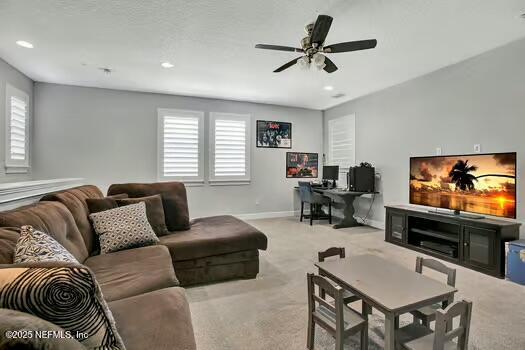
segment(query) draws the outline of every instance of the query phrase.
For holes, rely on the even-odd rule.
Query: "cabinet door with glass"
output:
[[[406,215],[402,213],[398,213],[391,211],[388,216],[388,228],[390,231],[390,239],[393,241],[406,242]]]
[[[495,230],[469,226],[463,226],[463,259],[465,263],[482,268],[491,269],[495,269],[495,258],[494,254],[497,234]]]

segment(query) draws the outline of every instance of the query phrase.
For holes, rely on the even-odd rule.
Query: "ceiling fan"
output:
[[[276,74],[296,64],[305,69],[309,68],[312,62],[319,69],[323,69],[329,73],[333,73],[339,68],[327,57],[323,54],[347,52],[375,48],[378,41],[374,39],[346,42],[324,46],[324,42],[330,28],[333,18],[326,15],[319,15],[315,23],[306,24],[305,31],[308,35],[301,40],[301,48],[274,45],[258,44],[254,47],[261,49],[265,49],[303,53],[305,54],[289,62],[274,70]]]

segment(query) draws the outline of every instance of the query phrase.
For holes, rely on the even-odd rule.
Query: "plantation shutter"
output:
[[[163,178],[174,178],[186,180],[202,180],[202,128],[203,116],[202,112],[167,110],[163,110],[163,114],[160,121],[162,125],[161,160],[162,165],[161,174]]]
[[[349,167],[355,165],[355,115],[346,116],[329,120],[328,125],[328,165],[338,165],[340,173],[339,179],[344,181],[345,177],[340,175],[348,172]]]
[[[8,85],[6,91],[7,94],[8,114],[6,119],[7,123],[6,162],[6,167],[25,168],[29,167],[29,98],[27,94],[13,87]]]
[[[212,166],[210,180],[224,181],[249,180],[249,127],[250,121],[248,116],[220,113],[213,113],[211,119],[213,148],[212,146]]]

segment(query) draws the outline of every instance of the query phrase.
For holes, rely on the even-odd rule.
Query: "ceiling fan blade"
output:
[[[303,50],[299,48],[297,48],[286,46],[272,45],[262,44],[258,44],[254,47],[256,48],[263,49],[276,50],[280,51],[299,52],[303,52]]]
[[[328,57],[325,57],[325,62],[324,60],[325,66],[323,69],[328,73],[332,73],[339,69],[337,67]]]
[[[282,71],[296,64],[298,60],[302,58],[304,56],[301,56],[285,64],[273,71],[275,73],[281,72]]]
[[[373,39],[369,40],[365,40],[346,42],[330,45],[324,47],[324,53],[334,53],[347,52],[361,50],[371,49],[376,47],[377,43],[377,39]]]
[[[325,15],[319,15],[315,23],[314,27],[312,31],[311,40],[312,43],[316,43],[319,45],[323,44],[328,33],[333,19],[332,17]]]

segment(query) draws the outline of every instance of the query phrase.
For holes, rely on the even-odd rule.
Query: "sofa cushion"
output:
[[[115,324],[114,319],[103,297],[94,275],[87,267],[77,264],[51,267],[47,265],[28,267],[24,265],[13,265],[9,267],[0,269],[0,308],[10,309],[28,313],[53,323],[71,333],[77,335],[76,339],[88,348],[92,348],[112,350],[125,350]]]
[[[177,287],[172,287],[116,301],[109,303],[109,307],[114,315],[119,333],[122,337],[127,350],[142,350],[146,349],[165,350],[195,350],[196,348],[189,306],[185,296],[184,289]]]
[[[16,244],[19,237],[19,228],[0,228],[0,264],[12,264],[14,260],[14,256]]]
[[[59,243],[56,240],[46,233],[38,230],[34,230],[32,226],[26,225],[21,227],[21,233],[16,245],[15,252],[14,263],[52,261],[59,261],[73,263],[78,263],[75,257],[70,253]]]
[[[128,194],[121,194],[113,196],[109,196],[102,198],[86,198],[86,203],[90,214],[116,208],[118,207],[116,199],[123,199],[128,198]]]
[[[133,198],[116,199],[117,206],[122,206],[144,202],[146,206],[146,213],[148,220],[154,231],[157,236],[162,236],[168,234],[162,200],[162,197],[159,195],[154,195],[152,196]]]
[[[113,209],[97,213],[90,214],[90,218],[99,237],[101,253],[105,254],[132,248],[140,247],[157,244],[159,240],[148,221],[146,213],[146,207],[144,202],[139,203]]]
[[[267,247],[267,237],[257,229],[241,220],[234,217],[226,215],[227,216],[219,216],[199,218],[192,221],[191,229],[186,231],[173,233],[160,237],[160,244],[166,245],[170,251],[173,261],[181,261],[241,251],[258,249],[265,250]]]
[[[88,350],[74,338],[67,337],[65,330],[52,323],[27,313],[6,309],[0,309],[0,349],[13,349],[36,350]],[[52,334],[60,334],[64,337],[36,337],[34,333],[26,333],[31,337],[6,337],[7,332],[14,330],[28,330],[32,332],[38,331],[49,332],[58,332]]]
[[[39,202],[8,211],[0,212],[0,227],[20,227],[26,225],[30,225],[35,229],[48,233],[52,237],[65,248],[81,263],[88,257],[88,251],[81,233],[79,231],[71,213],[63,204],[56,202]]]
[[[107,301],[117,300],[163,288],[175,286],[179,284],[174,271],[168,249],[161,245],[157,245],[121,251],[113,253],[94,256],[88,258],[85,263],[94,273],[101,288],[104,296]]]
[[[138,183],[116,184],[111,185],[108,190],[108,195],[113,195],[123,193],[128,194],[130,198],[150,196],[156,194],[160,194],[162,198],[167,228],[171,231],[175,231],[186,230],[190,228],[189,212],[188,207],[186,190],[184,184],[180,182],[164,182],[160,183]]]
[[[45,201],[55,201],[60,202],[66,206],[73,216],[75,222],[83,238],[89,254],[91,255],[93,252],[98,250],[96,237],[88,217],[89,211],[86,202],[86,198],[103,198],[103,194],[96,186],[90,185],[86,185],[46,195],[40,200]]]

